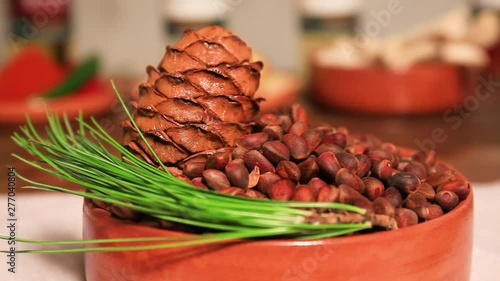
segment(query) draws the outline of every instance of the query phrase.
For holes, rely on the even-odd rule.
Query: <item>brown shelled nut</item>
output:
[[[355,190],[360,193],[363,193],[365,189],[365,186],[363,182],[358,176],[348,169],[346,168],[341,168],[337,173],[335,177],[335,183],[338,185],[344,184],[348,185]]]
[[[249,189],[245,191],[246,196],[247,196],[251,198],[262,199],[267,199],[267,196],[263,193],[254,189]]]
[[[317,129],[310,129],[304,132],[301,136],[306,142],[310,151],[314,151],[320,144],[322,140],[323,136],[323,135],[322,131],[316,128]]]
[[[340,147],[332,143],[322,143],[324,144],[320,144],[315,150],[314,153],[318,156],[324,153],[325,152],[331,152],[335,154],[336,153],[344,152],[344,150]]]
[[[383,150],[379,149],[367,148],[369,149],[366,149],[364,154],[366,154],[369,159],[373,162],[378,162],[384,160],[388,160],[391,162],[393,157],[392,154]]]
[[[414,161],[413,161],[408,162],[408,163],[403,170],[403,171],[412,173],[416,175],[419,179],[423,180],[427,177],[427,173],[426,168],[424,165],[424,164]]]
[[[265,172],[267,173],[262,173],[259,178],[259,180],[256,186],[257,189],[265,194],[269,194],[269,190],[272,185],[273,184],[278,181],[281,180],[281,177],[274,173],[270,172]]]
[[[366,145],[357,143],[355,144],[350,144],[346,146],[345,150],[349,153],[350,153],[354,155],[363,155],[367,156],[366,155],[362,153],[365,151],[366,147]],[[358,159],[359,161],[359,158]]]
[[[457,195],[452,191],[446,190],[442,190],[436,193],[435,199],[436,203],[445,211],[447,212],[455,208],[458,204],[460,200],[459,199],[458,195]]]
[[[271,172],[273,173],[275,172],[275,168],[270,161],[259,152],[260,151],[254,150],[249,150],[244,156],[244,160],[245,164],[248,169],[252,169],[255,167],[259,167],[261,173]]]
[[[287,146],[282,143],[283,142],[277,141],[268,141],[262,145],[262,153],[271,163],[276,164],[281,161],[286,160],[290,160],[290,152]]]
[[[435,188],[444,183],[445,183],[456,180],[456,178],[455,171],[451,170],[448,170],[441,173],[438,173],[430,175],[425,179],[425,183],[426,182]]]
[[[274,200],[285,201],[291,200],[293,198],[295,189],[295,183],[289,180],[282,179],[272,184],[269,190],[269,197]]]
[[[343,168],[345,168],[349,169],[352,173],[357,173],[359,168],[359,162],[357,158],[353,155],[349,153],[343,152],[335,154],[335,157],[336,155],[338,161]]]
[[[205,169],[215,169],[223,171],[226,165],[228,164],[232,157],[232,151],[227,151],[223,152],[217,152],[213,154],[208,157],[205,165]]]
[[[404,228],[412,225],[416,225],[418,222],[418,218],[417,214],[413,211],[409,209],[405,208],[396,208],[394,217],[397,223],[399,229],[400,228]]]
[[[305,122],[301,121],[297,121],[292,124],[288,131],[289,134],[293,134],[299,136],[300,136],[305,132],[308,130],[308,126]]]
[[[263,128],[263,132],[268,134],[269,136],[269,140],[282,140],[284,133],[282,128],[278,125],[268,125]]]
[[[341,148],[345,148],[347,143],[346,136],[347,135],[341,132],[337,132],[335,133],[329,134],[324,136],[322,140],[322,142],[323,144],[330,143],[334,144]]]
[[[367,198],[373,201],[374,200],[379,197],[383,195],[385,190],[384,184],[379,180],[373,177],[363,177],[362,180],[364,184],[365,187],[364,194]]]
[[[340,192],[340,190],[336,187],[331,185],[327,185],[321,187],[318,192],[317,201],[320,202],[339,202]]]
[[[382,196],[383,197],[389,200],[390,203],[396,208],[402,207],[403,201],[402,196],[399,190],[394,187],[388,187],[384,192]]]
[[[256,119],[257,124],[258,124],[263,127],[270,125],[280,125],[282,121],[280,119],[276,114],[272,113],[262,113],[264,114],[259,114]]]
[[[407,208],[415,212],[420,218],[425,219],[424,216],[424,207],[425,207],[430,204],[429,203],[422,194],[417,193],[413,193],[407,196],[405,200],[405,208]]]
[[[279,162],[276,168],[276,172],[280,177],[284,179],[288,179],[294,182],[298,182],[301,176],[301,172],[298,166],[298,165],[291,161],[284,160]]]
[[[316,198],[313,193],[308,186],[304,185],[299,185],[295,190],[295,192],[293,198],[294,201],[303,202],[312,202],[316,201]]]
[[[443,211],[441,207],[439,205],[433,204],[429,204],[422,209],[422,214],[421,218],[425,220],[431,220],[439,217],[443,215]]]
[[[232,158],[235,159],[243,159],[245,154],[249,151],[248,150],[242,147],[235,147],[232,153]]]
[[[313,177],[307,184],[307,185],[311,190],[315,196],[318,196],[319,191],[322,187],[327,186],[329,185],[321,179],[316,177]]]
[[[205,168],[205,162],[189,162],[185,164],[183,170],[183,174],[190,178],[201,177]]]
[[[307,112],[302,105],[301,105],[297,103],[291,106],[291,115],[293,122],[301,121],[307,124],[308,122],[308,116]]]
[[[384,160],[372,162],[372,170],[373,175],[381,180],[388,180],[392,175],[393,170],[390,161],[386,159],[384,159]]]
[[[217,191],[222,194],[232,195],[234,196],[247,197],[245,190],[242,189],[237,187],[224,187],[217,190]]]
[[[353,204],[355,198],[362,196],[360,193],[348,185],[344,184],[342,184],[338,186],[339,192],[339,201],[340,203]]]
[[[240,163],[240,161],[234,161],[230,163],[225,167],[225,172],[227,177],[229,181],[232,185],[243,189],[247,189],[249,185],[249,173],[247,169],[244,164]]]
[[[460,200],[464,200],[469,195],[470,191],[470,185],[469,183],[462,180],[455,180],[440,184],[437,189],[437,193],[443,190],[448,190],[453,192],[458,196]]]
[[[230,187],[230,185],[229,181],[224,172],[214,169],[209,169],[204,171],[203,172],[203,179],[206,184],[209,188],[214,190],[218,190],[224,187]]]
[[[431,200],[433,200],[436,194],[436,193],[433,187],[427,183],[425,182],[421,182],[421,184],[419,188],[418,188],[416,192],[423,195],[426,199]]]
[[[337,159],[334,153],[328,151],[323,153],[318,157],[317,162],[319,168],[324,177],[331,180],[334,180],[337,173],[341,168],[340,164]]]
[[[450,170],[447,167],[439,163],[435,164],[437,165],[431,166],[427,166],[427,172],[428,176],[430,176],[436,174],[445,173],[443,172]]]
[[[300,170],[301,175],[300,180],[301,183],[305,183],[309,182],[312,178],[317,177],[319,173],[319,167],[317,163],[317,157],[313,155],[310,155],[307,159],[299,163],[298,166]]]
[[[400,172],[396,174],[391,176],[388,180],[388,184],[397,188],[402,192],[407,193],[405,194],[414,193],[419,188],[421,183],[419,178],[415,175],[411,173],[407,172]]]
[[[374,214],[374,208],[372,200],[371,202],[368,198],[361,196],[359,196],[352,199],[352,204],[358,207],[362,208],[366,210],[366,214],[371,215],[369,214]]]
[[[292,123],[292,122],[291,118],[287,115],[281,115],[278,117],[281,123],[279,124],[281,127],[284,133],[288,132],[290,127],[291,127]]]
[[[293,159],[298,160],[306,159],[309,155],[309,149],[307,144],[305,140],[301,137],[297,135],[291,134],[287,134],[283,136],[283,142],[288,148]]]
[[[337,130],[333,127],[327,124],[322,124],[318,126],[317,129],[321,130],[321,132],[323,133],[323,137],[325,135],[328,135],[337,132]]]
[[[384,151],[393,154],[399,154],[399,148],[395,145],[391,143],[384,142],[379,145],[379,148]]]
[[[357,154],[354,156],[358,159],[359,165],[358,169],[357,174],[359,177],[364,177],[368,175],[371,170],[372,166],[372,164],[368,157],[364,154]]]
[[[203,178],[201,177],[197,177],[193,178],[191,182],[193,186],[198,187],[196,188],[207,189],[209,188],[203,183]]]
[[[373,202],[373,207],[375,214],[379,214],[386,215],[390,217],[394,217],[395,213],[395,208],[389,200],[383,197],[377,197]]]
[[[244,148],[248,150],[252,150],[259,149],[263,143],[264,144],[269,139],[269,135],[268,134],[263,132],[258,132],[260,133],[256,133],[244,135],[237,140],[237,145]]]

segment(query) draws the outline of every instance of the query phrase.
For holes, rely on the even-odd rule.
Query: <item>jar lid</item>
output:
[[[189,0],[165,0],[164,11],[167,16],[168,16],[169,20],[180,21],[194,21],[198,22],[207,21],[211,21],[222,18],[226,9],[224,6],[224,1]]]
[[[338,0],[334,1],[314,0],[301,0],[302,10],[304,14],[308,16],[323,17],[342,17],[354,15],[356,13],[361,9],[362,0]]]

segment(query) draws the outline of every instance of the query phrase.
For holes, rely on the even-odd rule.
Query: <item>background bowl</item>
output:
[[[466,200],[462,201],[455,209],[441,217],[421,224],[397,230],[317,240],[252,240],[177,248],[145,251],[85,253],[85,267],[87,281],[161,281],[216,281],[224,280],[239,281],[272,281],[276,280],[291,281],[307,280],[322,281],[332,280],[355,281],[385,281],[389,280],[406,281],[469,281],[472,251],[473,200],[472,192]],[[85,200],[83,218],[83,239],[130,237],[165,236],[185,236],[185,233],[154,228],[115,218],[107,211],[96,206],[89,200]]]
[[[59,115],[66,114],[71,120],[79,115],[81,111],[84,116],[89,116],[101,114],[111,110],[113,104],[117,99],[116,95],[108,82],[97,79],[92,79],[77,92],[66,95],[62,97],[49,100],[38,99],[30,100],[25,100],[1,101],[2,105],[0,112],[0,123],[15,124],[24,124],[26,121],[26,115],[28,115],[33,123],[43,123],[47,122],[47,109],[50,113]]]
[[[449,64],[439,63],[428,63],[415,65],[406,70],[400,72],[382,67],[374,66],[362,68],[346,68],[323,65],[313,60],[310,79],[311,97],[320,106],[351,111],[380,114],[421,114],[442,112],[457,103],[461,103],[466,93],[470,88],[471,74],[463,68]]]

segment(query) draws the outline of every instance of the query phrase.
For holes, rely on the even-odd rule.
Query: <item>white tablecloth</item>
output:
[[[82,199],[76,196],[47,192],[32,194],[20,194],[16,195],[17,213],[17,237],[40,239],[81,239],[82,211]],[[500,281],[500,271],[500,182],[489,184],[473,184],[475,195],[475,228],[472,276],[471,281]],[[83,254],[25,254],[17,256],[16,273],[12,274],[7,271],[6,256],[2,254],[0,260],[0,281],[84,281]],[[6,225],[7,213],[7,203],[6,195],[1,195],[0,200],[0,222]],[[8,244],[4,241],[0,241],[0,249],[5,249]],[[0,226],[0,233],[6,235],[6,226]]]

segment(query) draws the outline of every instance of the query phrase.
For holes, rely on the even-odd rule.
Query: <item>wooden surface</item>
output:
[[[442,138],[446,135],[446,140],[441,143],[435,142],[438,157],[454,166],[459,170],[472,182],[485,182],[500,179],[500,101],[498,96],[500,89],[500,85],[495,87],[495,91],[486,100],[480,100],[476,109],[459,116],[445,118],[441,115],[423,116],[385,116],[352,114],[329,109],[323,109],[310,102],[305,92],[302,97],[304,103],[309,112],[311,123],[316,124],[326,122],[336,126],[346,126],[351,133],[371,133],[379,136],[385,141],[412,148],[416,148],[416,142],[432,138],[434,130],[442,130]],[[5,193],[7,188],[6,175],[8,166],[14,166],[19,174],[44,183],[76,187],[75,185],[63,182],[31,167],[12,157],[11,153],[28,156],[24,151],[17,147],[10,137],[18,129],[18,125],[10,125],[0,124],[0,162],[3,169],[0,173],[0,192]],[[120,140],[122,131],[117,122],[126,118],[119,105],[115,104],[104,114],[96,116],[97,120],[106,127],[113,136]],[[131,87],[130,83],[122,83],[122,93]],[[25,185],[19,181],[18,187]],[[43,125],[37,127],[43,128]]]

